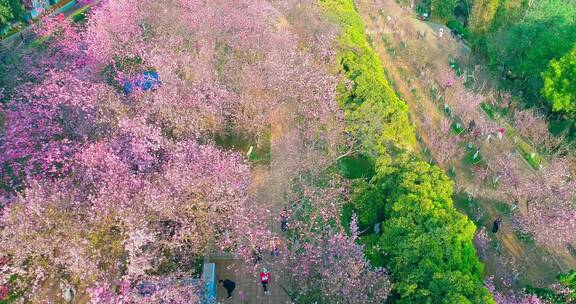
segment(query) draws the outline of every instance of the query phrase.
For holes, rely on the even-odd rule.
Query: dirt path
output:
[[[470,52],[466,45],[451,38],[448,29],[444,27],[444,35],[441,39],[437,33],[442,26],[428,22],[421,22],[401,7],[393,0],[357,0],[356,5],[362,16],[367,28],[367,33],[374,47],[381,58],[388,77],[404,100],[408,103],[412,120],[424,144],[428,147],[433,147],[430,143],[430,126],[422,121],[428,119],[436,122],[444,115],[440,107],[429,97],[430,87],[421,80],[427,77],[423,74],[426,69],[434,69],[438,65],[416,66],[419,61],[443,64],[447,66],[450,58],[465,56]],[[511,276],[512,285],[519,287],[527,282],[533,285],[543,285],[551,283],[557,273],[576,267],[576,259],[563,249],[554,248],[551,255],[549,248],[538,247],[532,242],[522,241],[509,225],[505,225],[501,231],[495,236],[491,234],[491,244],[485,253],[487,274],[506,279]],[[467,213],[480,227],[484,226],[487,230],[491,229],[492,221],[499,216],[505,216],[503,210],[509,207],[504,203],[506,196],[494,189],[484,187],[480,188],[471,176],[470,171],[460,160],[454,160],[442,165],[447,170],[454,167],[458,184],[469,194],[473,194],[476,198],[471,202],[466,199],[466,195],[458,198],[456,203],[459,209]],[[514,143],[505,137],[501,140],[495,140],[491,142],[479,141],[475,143],[481,150],[483,154],[492,155],[499,153],[509,154],[515,150]],[[532,170],[518,156],[510,159],[528,172]],[[478,108],[477,111],[470,114],[478,117],[485,114]],[[431,149],[431,155],[438,159],[437,151]],[[447,104],[453,102],[445,95]]]

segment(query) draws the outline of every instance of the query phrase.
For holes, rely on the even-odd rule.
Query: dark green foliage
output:
[[[81,13],[80,13],[73,16],[72,19],[74,23],[80,23],[85,22],[87,21],[87,17],[85,12]]]
[[[416,6],[416,12],[419,16],[425,13],[429,14],[430,15],[431,0],[421,0],[420,2],[419,0]]]
[[[385,203],[383,193],[376,191],[371,191],[374,186],[364,181],[358,181],[352,185],[352,191],[351,200],[354,208],[353,208],[358,217],[360,231],[374,232],[373,229],[374,225],[381,222],[384,218],[384,211]]]
[[[488,36],[486,49],[490,65],[496,71],[501,71],[504,78],[506,86],[523,91],[523,94],[529,102],[533,103],[538,100],[542,84],[541,74],[547,67],[550,60],[560,58],[570,50],[576,41],[576,0],[543,0],[536,2],[532,8],[528,10],[523,20],[494,34]]]
[[[494,120],[496,117],[496,111],[492,105],[488,103],[484,102],[480,104],[480,106],[481,108],[491,120]]]
[[[454,19],[454,11],[458,4],[459,4],[459,0],[431,0],[431,15],[434,20],[437,20],[442,22],[446,22]]]
[[[374,169],[374,162],[369,158],[363,155],[355,155],[349,156],[343,158],[338,161],[338,167],[343,176],[348,179],[367,178],[371,178],[375,174]]]
[[[22,21],[24,20],[24,16],[26,12],[20,0],[7,0],[11,9],[13,18],[16,21]]]
[[[457,34],[463,35],[462,36],[462,38],[466,39],[470,36],[468,30],[459,22],[455,20],[452,20],[447,22],[447,27]]]
[[[491,24],[491,31],[493,32],[500,29],[511,25],[517,22],[522,18],[528,7],[529,0],[501,0]]]

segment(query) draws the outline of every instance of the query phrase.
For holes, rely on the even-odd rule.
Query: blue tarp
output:
[[[130,80],[124,82],[123,88],[125,93],[128,95],[134,92],[135,89],[140,89],[138,90],[146,91],[154,89],[160,87],[161,83],[158,72],[152,71],[146,71],[141,74],[134,77]]]

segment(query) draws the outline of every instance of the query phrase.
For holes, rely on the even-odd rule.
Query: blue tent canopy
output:
[[[137,75],[130,80],[124,82],[123,88],[125,93],[128,95],[132,93],[135,89],[139,89],[143,91],[148,91],[160,87],[161,83],[158,72],[153,71],[146,71],[141,74]]]

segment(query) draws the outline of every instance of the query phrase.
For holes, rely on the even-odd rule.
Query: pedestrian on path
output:
[[[497,137],[498,135],[499,140],[502,140],[503,136],[505,132],[505,128],[498,128],[497,133]]]
[[[228,279],[224,279],[226,280],[219,280],[219,283],[223,285],[223,286],[227,291],[228,295],[227,298],[228,298],[232,297],[232,293],[234,290],[236,285],[235,282],[232,281]]]
[[[267,286],[271,279],[271,275],[270,274],[266,268],[263,268],[263,270],[260,274],[260,278],[262,286],[263,286],[264,294],[267,295],[268,295],[268,291]]]
[[[286,231],[288,226],[288,213],[286,207],[284,207],[280,214],[280,219],[281,229],[282,231]]]
[[[279,249],[280,244],[280,240],[278,237],[274,237],[272,241],[271,242],[271,256],[274,257],[278,257],[280,252]]]
[[[262,259],[262,255],[261,257],[262,252],[261,248],[258,246],[256,246],[252,253],[254,264],[255,265],[257,265]]]
[[[493,225],[492,231],[493,233],[497,233],[502,220],[501,219],[499,216],[494,222]]]

